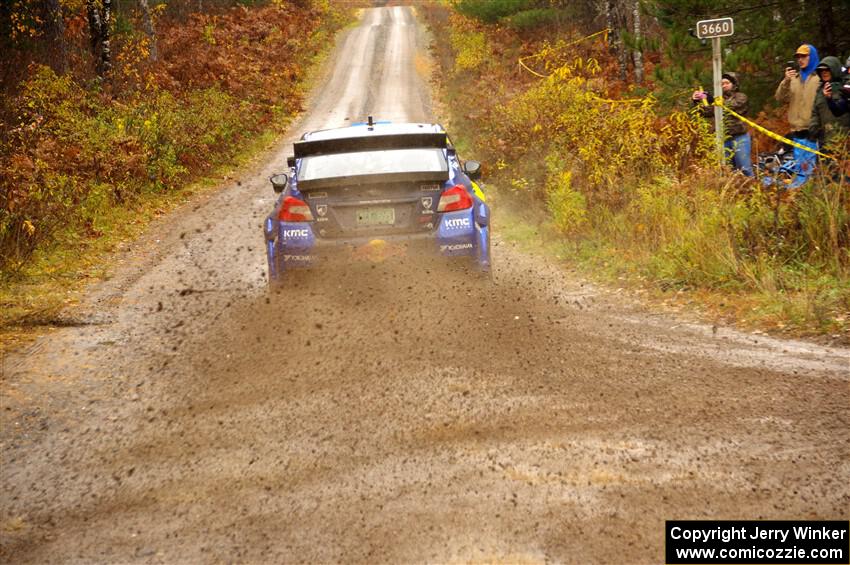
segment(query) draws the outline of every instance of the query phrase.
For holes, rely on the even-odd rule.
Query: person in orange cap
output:
[[[799,47],[795,53],[796,67],[786,66],[784,77],[776,91],[775,98],[782,103],[788,103],[788,120],[792,137],[809,137],[805,135],[798,135],[808,128],[815,97],[817,93],[820,81],[815,70],[820,61],[816,48],[808,43]]]
[[[779,102],[788,104],[788,112],[787,117],[791,132],[786,136],[799,144],[816,149],[817,143],[811,140],[808,129],[816,96],[820,86],[820,80],[815,70],[820,61],[816,48],[810,44],[803,44],[797,50],[795,54],[796,63],[787,65],[785,70],[784,77],[776,90],[775,97]],[[798,170],[798,181],[801,185],[811,173],[815,164],[816,154],[799,148],[794,147],[794,155]]]

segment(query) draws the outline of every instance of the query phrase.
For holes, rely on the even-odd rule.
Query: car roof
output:
[[[418,123],[405,123],[375,122],[371,126],[365,123],[357,124],[346,127],[321,130],[305,133],[302,139],[306,141],[313,141],[354,137],[395,135],[423,133],[443,133],[444,129],[440,124]]]

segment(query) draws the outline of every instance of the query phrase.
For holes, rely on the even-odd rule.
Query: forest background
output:
[[[356,10],[367,2],[202,0],[12,0],[0,3],[0,295],[0,336],[9,341],[40,328],[66,324],[59,312],[76,301],[83,283],[108,275],[108,254],[143,231],[148,223],[202,191],[214,188],[235,167],[271,146],[300,110],[312,71],[332,46],[335,33],[356,18]]]
[[[546,210],[543,236],[558,255],[590,273],[666,295],[688,296],[719,320],[797,334],[825,335],[848,341],[850,327],[850,187],[825,175],[794,192],[770,189],[717,169],[707,122],[689,113],[690,91],[711,84],[710,48],[688,33],[699,18],[735,17],[735,36],[724,39],[724,68],[739,72],[757,122],[784,134],[783,111],[771,97],[798,44],[813,43],[822,56],[850,54],[850,40],[839,24],[850,20],[850,5],[822,0],[422,0],[413,3],[432,25],[437,66],[453,134],[486,163],[491,182],[508,188],[505,207]],[[0,327],[30,327],[54,323],[66,287],[99,272],[98,257],[196,189],[198,180],[258,149],[283,130],[300,108],[308,71],[336,32],[367,2],[313,0],[12,0],[0,4],[0,267]],[[837,166],[847,167],[847,140],[834,146]],[[773,140],[756,136],[757,151],[775,148]]]
[[[550,252],[568,265],[676,308],[701,311],[704,319],[785,334],[824,336],[828,342],[850,343],[850,191],[848,169],[848,139],[840,135],[830,148],[836,158],[799,191],[785,191],[783,182],[771,188],[718,167],[709,122],[692,113],[691,92],[712,86],[711,45],[690,34],[698,20],[729,16],[735,19],[735,36],[723,38],[724,70],[737,71],[750,102],[750,118],[778,134],[786,134],[785,111],[772,97],[798,45],[811,42],[824,55],[850,55],[850,39],[841,27],[850,15],[850,4],[825,1],[705,0],[453,0],[449,12],[430,2],[420,3],[434,31],[443,95],[453,130],[486,165],[491,183],[508,188],[508,203],[499,207],[500,215],[516,213],[507,230],[539,249],[541,239]],[[754,131],[754,151],[777,150],[778,142]],[[531,201],[548,212],[543,227],[529,210]]]

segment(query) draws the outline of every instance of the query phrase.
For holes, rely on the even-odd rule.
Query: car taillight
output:
[[[440,212],[447,212],[471,208],[473,204],[472,199],[463,185],[457,185],[441,193],[437,211]]]
[[[284,201],[279,213],[279,220],[286,222],[300,222],[313,221],[313,215],[308,205],[303,201],[292,196],[287,196]]]

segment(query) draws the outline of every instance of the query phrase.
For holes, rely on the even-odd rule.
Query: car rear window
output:
[[[305,157],[301,159],[296,178],[305,181],[328,178],[389,173],[437,172],[449,170],[442,149],[432,148],[416,148],[414,149],[399,149],[345,153]]]

